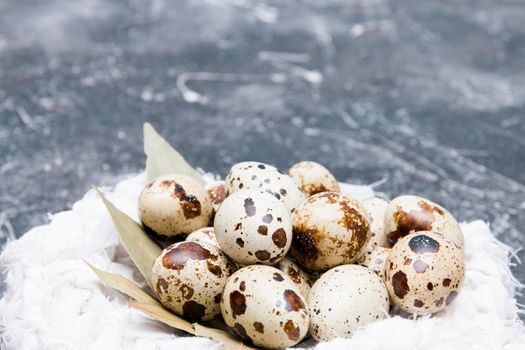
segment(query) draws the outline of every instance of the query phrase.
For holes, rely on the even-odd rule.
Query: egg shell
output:
[[[139,197],[139,212],[141,220],[145,228],[153,231],[160,236],[171,237],[189,233],[199,228],[207,226],[212,214],[212,208],[210,199],[206,190],[199,182],[192,178],[184,175],[176,174],[163,175],[148,183],[142,191]]]
[[[274,267],[261,265],[252,265],[240,269],[231,276],[226,284],[221,302],[221,312],[226,324],[234,333],[258,346],[273,349],[280,349],[293,346],[301,341],[308,332],[309,318],[306,303],[306,299],[301,293],[299,289],[286,275]]]
[[[284,257],[290,248],[292,237],[292,226],[289,212],[283,203],[267,192],[261,192],[257,190],[240,190],[227,197],[220,207],[215,217],[214,226],[216,237],[220,247],[225,253],[237,263],[245,265],[259,263],[271,265],[276,263]]]
[[[344,264],[352,263],[358,258],[369,239],[370,233],[370,227],[366,212],[360,203],[353,199],[336,192],[323,192],[310,197],[292,213],[293,233],[293,240],[290,253],[301,265],[311,270],[320,271]]]
[[[214,229],[213,227],[205,227],[194,231],[187,236],[185,240],[187,241],[196,242],[200,242],[212,245],[218,247],[219,247],[215,234]]]
[[[366,266],[370,270],[378,274],[378,275],[384,282],[385,278],[386,261],[390,253],[391,249],[383,247],[375,247],[373,251],[368,255],[366,255],[366,259],[359,264]]]
[[[388,317],[389,302],[388,293],[384,284],[376,274],[364,267],[357,265],[341,265],[326,272],[314,283],[309,294],[308,299],[310,318],[310,333],[316,341],[327,341],[338,337],[349,338],[357,328]]]
[[[155,293],[162,304],[184,318],[192,322],[198,322],[204,320],[211,320],[220,313],[220,301],[223,290],[229,276],[233,273],[231,264],[228,259],[217,247],[203,243],[191,242],[180,242],[167,247],[155,261],[152,270],[152,278]]]
[[[400,239],[391,250],[386,262],[386,276],[385,280],[392,302],[404,311],[411,314],[422,315],[432,314],[444,310],[456,297],[464,278],[464,264],[462,251],[442,234],[428,231],[420,231],[408,235]]]
[[[389,204],[385,212],[384,225],[385,233],[390,244],[394,245],[399,238],[407,235],[412,232],[423,231],[430,231],[443,233],[449,239],[462,249],[464,245],[464,239],[463,234],[459,225],[453,216],[443,207],[427,199],[421,197],[410,195],[405,195],[394,198]]]
[[[274,266],[287,275],[291,279],[293,283],[297,285],[303,296],[307,296],[310,290],[312,283],[309,275],[299,267],[300,266],[289,258],[285,257],[277,264]]]
[[[367,265],[362,261],[369,259],[373,251],[377,247],[391,247],[384,231],[384,220],[386,209],[388,205],[387,201],[380,198],[374,197],[365,200],[361,202],[367,213],[371,229],[370,238],[358,261],[361,265]]]
[[[249,161],[235,164],[230,170],[225,180],[225,186],[227,194],[231,194],[237,191],[245,189],[254,189],[270,193],[278,199],[283,202],[290,212],[297,207],[305,200],[305,196],[291,177],[270,165],[258,162]]]
[[[307,197],[322,192],[340,192],[339,184],[331,172],[325,167],[317,162],[309,161],[304,161],[296,164],[291,167],[288,173],[291,178],[292,178]]]
[[[223,202],[226,197],[226,190],[224,182],[218,182],[218,183],[211,185],[207,190],[209,196],[212,204],[213,210],[215,212],[217,211],[219,206]]]

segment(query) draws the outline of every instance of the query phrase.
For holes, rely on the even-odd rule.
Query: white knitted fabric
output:
[[[206,339],[185,336],[127,306],[127,297],[109,287],[105,287],[80,258],[84,258],[99,268],[121,274],[143,284],[140,274],[135,270],[128,256],[120,244],[113,224],[101,201],[93,191],[89,191],[71,210],[52,215],[50,224],[34,228],[19,239],[8,243],[0,257],[0,262],[6,285],[6,291],[0,302],[0,309],[3,347],[7,350],[48,349],[56,350],[75,349],[138,349],[142,350],[179,349],[221,349],[221,345]],[[398,316],[369,325],[356,332],[352,339],[339,339],[317,345],[317,349],[492,349],[525,350],[525,330],[518,318],[518,309],[514,295],[518,284],[512,277],[508,266],[511,249],[496,240],[485,222],[476,221],[462,226],[465,236],[465,253],[466,275],[464,286],[452,306],[440,316],[416,320],[404,319]],[[145,182],[145,175],[141,174],[119,183],[113,192],[108,193],[108,197],[115,205],[137,220],[137,198]],[[342,185],[343,192],[362,200],[373,195],[372,188],[364,186]],[[316,345],[310,340],[304,346]]]

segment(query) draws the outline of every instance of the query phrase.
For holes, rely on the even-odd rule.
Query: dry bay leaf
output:
[[[209,338],[216,341],[221,342],[224,346],[226,350],[241,350],[258,349],[258,348],[244,344],[244,343],[229,333],[222,330],[204,326],[198,323],[193,324],[195,331],[195,335]]]
[[[191,334],[195,334],[194,326],[189,322],[163,308],[161,304],[157,303],[146,303],[138,301],[132,301],[127,304],[138,310],[163,323],[176,329],[185,331]]]
[[[144,123],[144,151],[147,157],[146,164],[147,177],[149,181],[154,179],[161,175],[173,173],[181,174],[189,176],[195,179],[204,185],[205,182],[200,173],[193,168],[191,166],[180,153],[175,150],[154,128],[150,123]]]
[[[144,277],[147,284],[153,289],[152,282],[152,267],[155,260],[161,253],[162,249],[144,230],[141,226],[126,214],[114,206],[104,195],[98,188],[95,188],[110,214],[114,224],[118,232],[120,239],[133,262]]]

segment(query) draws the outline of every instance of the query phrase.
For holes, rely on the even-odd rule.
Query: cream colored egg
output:
[[[421,197],[409,195],[404,195],[396,198],[391,201],[388,206],[385,213],[384,226],[385,233],[390,244],[394,245],[397,240],[413,232],[422,231],[432,231],[442,233],[459,247],[463,250],[464,240],[462,231],[459,225],[453,216],[443,207],[427,199]]]
[[[194,231],[187,236],[185,240],[187,241],[196,242],[200,242],[212,245],[218,247],[219,247],[215,234],[214,229],[213,227],[205,227]]]
[[[310,196],[322,192],[340,192],[339,184],[335,178],[329,170],[321,164],[311,161],[304,161],[296,164],[291,167],[288,173],[290,176],[296,183],[306,196]]]
[[[212,214],[212,208],[210,199],[206,190],[199,182],[192,178],[184,175],[176,174],[163,175],[148,183],[142,191],[139,198],[139,212],[142,223],[148,229],[150,229],[160,236],[172,237],[189,233],[199,228],[207,226]]]
[[[309,275],[305,272],[294,262],[290,258],[286,257],[274,266],[287,275],[296,285],[304,296],[307,296],[310,290],[312,283]]]
[[[306,299],[301,293],[299,289],[286,275],[274,267],[261,265],[252,265],[240,269],[231,276],[226,284],[221,302],[221,313],[226,324],[234,333],[258,346],[271,349],[281,349],[298,344],[307,334],[309,323],[309,318],[306,303]]]
[[[223,202],[226,197],[226,191],[224,182],[219,182],[212,185],[207,189],[212,205],[214,213],[218,210],[218,208],[222,202]]]
[[[411,314],[424,315],[435,313],[443,310],[456,298],[464,278],[464,265],[462,251],[451,241],[442,234],[428,231],[421,231],[412,233],[400,239],[391,250],[386,263],[386,284],[392,301],[404,311]]]
[[[366,255],[366,259],[359,264],[366,266],[369,270],[373,271],[378,274],[379,277],[383,280],[385,280],[385,273],[386,261],[391,250],[390,248],[380,247],[375,247],[371,253]]]
[[[368,259],[372,252],[377,247],[391,247],[384,231],[384,219],[387,206],[388,206],[388,202],[381,198],[373,197],[375,198],[370,198],[363,201],[361,203],[367,212],[371,228],[370,238],[358,261],[361,265],[367,265],[362,262]]]
[[[370,227],[365,209],[360,203],[353,199],[336,192],[323,192],[310,197],[292,213],[293,233],[293,240],[290,253],[300,264],[310,270],[321,271],[343,264],[354,263],[369,239],[370,233]]]
[[[376,321],[383,319],[388,316],[389,302],[388,293],[384,284],[376,274],[364,267],[357,265],[341,265],[326,272],[314,283],[308,297],[308,306],[311,319],[310,324],[310,334],[318,341],[326,341],[336,338],[350,338],[356,329]]]
[[[282,202],[267,192],[262,192],[255,190],[240,190],[228,196],[220,206],[215,218],[214,224],[215,234],[220,247],[224,252],[237,263],[245,265],[260,263],[269,265],[274,264],[283,258],[289,250],[292,239],[292,230],[290,214]]]
[[[180,242],[167,247],[155,261],[152,270],[152,279],[155,293],[163,305],[191,322],[214,319],[220,312],[220,299],[226,282],[232,271],[232,266],[227,257],[216,247],[204,243],[190,242]]]
[[[289,211],[293,210],[301,204],[304,200],[305,196],[291,177],[283,173],[276,168],[270,165],[258,162],[249,161],[236,164],[232,167],[225,180],[225,186],[227,195],[243,189],[251,189],[263,191],[270,193],[285,204]]]

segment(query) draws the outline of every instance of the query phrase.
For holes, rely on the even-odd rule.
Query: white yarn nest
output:
[[[52,215],[50,224],[34,228],[19,239],[8,243],[0,257],[0,262],[6,283],[6,291],[0,302],[0,309],[3,343],[6,350],[47,349],[57,350],[68,349],[143,349],[221,349],[222,345],[207,339],[185,336],[127,306],[127,297],[103,284],[80,258],[86,259],[99,268],[124,275],[144,285],[143,280],[120,244],[115,228],[99,197],[90,190],[71,210]],[[317,345],[316,349],[488,349],[525,350],[525,329],[518,317],[519,309],[516,304],[515,293],[520,283],[513,279],[509,267],[511,248],[499,242],[491,233],[488,225],[480,220],[461,225],[465,236],[465,257],[466,273],[464,285],[455,301],[442,315],[415,320],[394,317],[371,324],[357,331],[351,339],[338,339]],[[108,197],[116,206],[138,221],[137,198],[146,180],[144,173],[119,183]],[[343,185],[343,191],[359,199],[373,196],[371,187]]]

